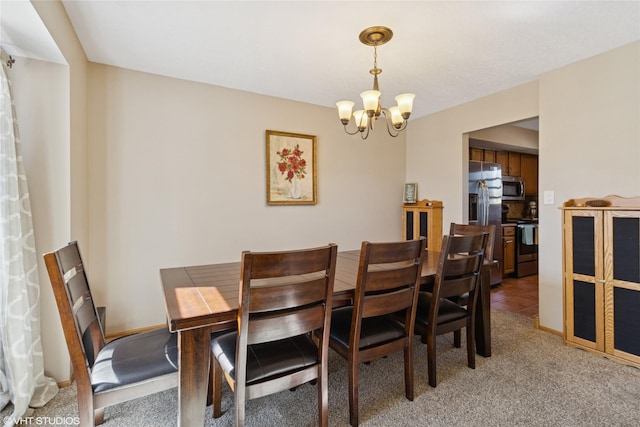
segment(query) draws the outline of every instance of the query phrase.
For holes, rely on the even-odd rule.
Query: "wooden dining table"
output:
[[[179,383],[178,390],[179,398],[178,425],[182,427],[203,426],[204,422],[209,377],[211,332],[235,329],[239,297],[240,262],[225,263],[160,269],[160,273],[164,296],[169,330],[178,333],[179,363]],[[339,252],[337,258],[333,300],[334,307],[350,304],[353,297],[357,279],[360,250]],[[497,262],[486,262],[483,271],[476,314],[476,349],[478,354],[487,357],[491,355],[490,301],[490,287],[489,274],[491,269],[496,268]],[[433,284],[436,274],[439,252],[428,251],[422,272],[422,286],[428,287]]]

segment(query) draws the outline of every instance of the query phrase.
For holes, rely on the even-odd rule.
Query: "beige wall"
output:
[[[107,306],[107,329],[112,332],[164,323],[165,316],[158,269],[165,267],[239,260],[242,250],[275,250],[338,243],[340,250],[357,249],[364,239],[375,241],[400,239],[401,235],[401,205],[405,171],[405,135],[393,140],[380,128],[366,141],[345,134],[333,109],[91,63],[89,80],[91,224],[90,242],[92,258],[89,270],[96,299]],[[314,206],[267,206],[265,190],[265,133],[267,129],[316,135],[318,163],[318,204]]]
[[[540,130],[539,185],[540,191],[555,191],[555,205],[545,205],[539,202],[540,234],[539,242],[540,252],[539,296],[541,324],[562,331],[562,269],[561,214],[558,208],[567,199],[583,197],[600,197],[612,194],[629,197],[640,195],[640,42],[636,42],[545,74],[540,78]]]

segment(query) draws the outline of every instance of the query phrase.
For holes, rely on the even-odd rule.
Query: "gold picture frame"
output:
[[[266,193],[268,205],[315,205],[317,201],[317,171],[316,136],[270,130],[266,130]]]

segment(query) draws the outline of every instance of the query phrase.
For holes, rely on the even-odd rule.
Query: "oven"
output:
[[[536,274],[538,273],[538,226],[537,222],[530,222],[520,223],[517,224],[516,241],[516,265],[515,272],[517,277],[521,277]]]

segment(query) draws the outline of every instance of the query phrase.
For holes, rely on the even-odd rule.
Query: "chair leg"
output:
[[[318,390],[318,404],[319,426],[324,427],[328,427],[328,370],[326,363],[319,366],[318,370],[319,372],[317,384]]]
[[[216,357],[211,354],[211,381],[210,383],[212,391],[213,418],[218,418],[222,415],[221,410],[221,402],[222,394],[221,396],[222,380],[222,370]]]
[[[99,408],[94,410],[94,421],[95,425],[99,425],[103,423],[104,421],[104,408]]]
[[[473,369],[475,369],[475,357],[476,353],[475,344],[475,330],[473,322],[469,322],[466,327],[467,339],[467,346],[468,366]]]
[[[459,348],[461,347],[461,330],[457,330],[453,332],[454,338],[454,347]]]
[[[353,361],[349,361],[349,399],[350,419],[350,423],[352,426],[356,426],[359,424],[358,415],[358,364]]]
[[[78,413],[80,425],[92,427],[103,422],[104,416],[104,412],[102,411],[94,410],[93,392],[92,391],[91,386],[81,381],[76,381],[77,389]]]
[[[428,334],[427,339],[427,352],[428,374],[428,381],[431,387],[435,388],[437,383],[436,374],[436,339],[435,332]]]
[[[404,353],[404,357],[405,387],[405,395],[408,400],[413,401],[414,399],[414,383],[413,360],[413,344],[410,340],[409,343],[405,345]]]

